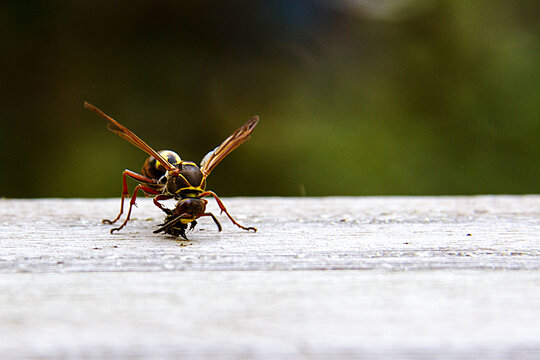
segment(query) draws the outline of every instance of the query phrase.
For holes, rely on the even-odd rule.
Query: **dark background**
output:
[[[540,3],[536,0],[447,1],[291,0],[269,1],[2,1],[0,5],[1,61],[0,197],[107,197],[120,195],[122,169],[139,170],[147,155],[105,129],[105,121],[83,108],[85,99],[101,108],[157,149],[174,149],[185,159],[197,162],[247,119],[256,114],[262,118],[251,139],[222,162],[209,177],[209,188],[223,196],[278,195],[348,195],[540,193]]]

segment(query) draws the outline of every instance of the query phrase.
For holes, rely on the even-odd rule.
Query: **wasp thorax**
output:
[[[171,194],[179,194],[182,196],[189,196],[189,194],[195,194],[201,193],[204,189],[205,183],[203,175],[198,166],[191,162],[184,161],[177,165],[179,172],[167,172],[167,185],[166,183],[167,192]]]

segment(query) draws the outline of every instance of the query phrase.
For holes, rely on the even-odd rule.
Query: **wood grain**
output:
[[[147,198],[141,200],[125,230],[111,235],[100,219],[115,217],[119,199],[95,199],[0,200],[0,358],[325,358],[476,358],[480,357],[527,358],[540,356],[540,196],[524,196],[428,197],[305,198],[244,198],[223,199],[231,214],[244,225],[258,227],[258,233],[243,232],[218,215],[225,228],[220,234],[211,219],[201,219],[197,228],[188,235],[190,242],[152,233],[163,217]],[[220,214],[216,204],[210,204],[209,211]]]

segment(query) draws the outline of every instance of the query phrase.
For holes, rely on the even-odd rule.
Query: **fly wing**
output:
[[[227,155],[247,140],[249,139],[251,133],[259,121],[259,116],[255,116],[235,131],[216,148],[205,156],[201,162],[200,167],[201,171],[205,177],[208,176],[215,166],[221,162]]]
[[[157,229],[154,231],[153,232],[153,233],[157,233],[165,231],[182,221],[181,220],[189,217],[190,216],[186,214],[182,214],[178,216],[167,222],[163,224]],[[185,235],[182,236],[185,238]]]
[[[84,105],[85,108],[92,111],[98,115],[106,119],[108,123],[107,124],[108,129],[150,155],[156,158],[158,162],[162,164],[165,169],[170,171],[176,168],[172,165],[156,151],[128,129],[103,112],[92,104],[85,102]]]

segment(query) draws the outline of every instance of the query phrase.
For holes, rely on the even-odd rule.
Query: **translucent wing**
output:
[[[148,154],[156,158],[163,166],[167,170],[171,171],[176,168],[172,165],[156,151],[153,149],[128,129],[107,115],[99,109],[93,105],[85,101],[84,106],[85,108],[94,112],[108,121],[107,127],[110,130]]]
[[[259,116],[255,116],[234,132],[216,148],[205,156],[201,162],[200,169],[204,176],[208,176],[215,166],[220,162],[231,152],[247,140],[249,139],[251,133],[259,121]]]

